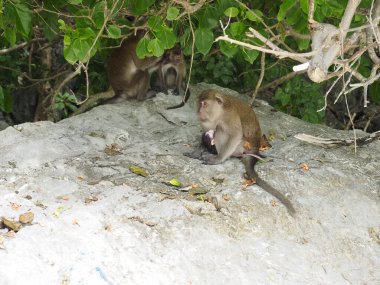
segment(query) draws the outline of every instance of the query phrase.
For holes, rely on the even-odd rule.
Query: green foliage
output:
[[[1,85],[0,86],[0,111],[7,112],[5,113],[10,113],[12,110],[12,99],[6,89],[5,91]]]
[[[144,35],[137,46],[137,57],[160,56],[177,43],[181,45],[185,55],[191,55],[193,39],[195,44],[192,82],[204,81],[243,91],[252,90],[256,85],[260,71],[259,52],[223,41],[214,41],[218,36],[226,35],[231,38],[249,43],[262,44],[259,40],[247,36],[250,26],[268,38],[272,38],[265,26],[270,26],[275,34],[279,34],[282,41],[294,50],[302,52],[310,49],[310,41],[287,36],[286,30],[290,28],[298,33],[305,34],[309,33],[307,26],[308,0],[248,1],[222,0],[208,1],[199,9],[191,13],[191,28],[186,10],[179,2],[158,0],[108,0],[104,1],[88,0],[50,0],[40,1],[18,0],[0,0],[0,49],[12,47],[19,43],[42,37],[50,41],[63,41],[63,54],[65,61],[74,66],[79,63],[89,63],[90,91],[103,91],[107,86],[104,64],[111,47],[118,46],[124,38],[135,32],[135,28],[145,27]],[[316,84],[294,79],[276,92],[276,97],[279,108],[313,122],[321,122],[321,114],[314,111],[319,108],[321,98]],[[28,50],[20,49],[10,55],[0,56],[0,76],[3,87],[0,91],[0,110],[10,111],[11,101],[9,95],[13,89],[21,84],[17,81],[21,74],[31,74],[33,78],[50,77],[45,75],[38,55],[33,57],[30,66]],[[347,0],[315,0],[315,20],[338,25],[346,7]],[[268,55],[266,59],[266,70],[263,84],[268,83],[290,72],[290,63],[284,60],[277,64],[278,59]],[[65,93],[59,95],[53,107],[66,114],[74,109],[75,102],[72,94]],[[369,87],[370,100],[380,101],[379,82]],[[367,77],[370,64],[368,58],[363,57],[359,70]],[[79,98],[85,91],[84,76],[78,79],[79,87],[73,88]],[[353,26],[361,26],[366,20],[365,16],[356,14]],[[372,0],[362,0],[359,8],[368,9]],[[191,6],[195,7],[199,1],[188,1]],[[5,65],[7,72],[1,69]],[[38,3],[44,4],[38,8]]]
[[[298,76],[286,82],[285,86],[277,89],[275,95],[274,99],[276,100],[275,107],[280,110],[286,113],[300,118],[303,120],[313,123],[322,123],[324,118],[324,112],[316,112],[324,106],[324,98],[322,97],[319,84],[311,84],[305,80],[302,76]]]
[[[175,7],[169,7],[167,11],[167,14],[166,19],[169,21],[175,20],[179,14],[179,10]]]
[[[236,64],[232,61],[225,57],[221,55],[217,55],[209,58],[203,58],[205,59],[197,58],[196,61],[200,63],[193,67],[193,75],[194,81],[204,82],[209,83],[214,83],[221,86],[228,86],[235,89],[239,88],[239,82],[237,73]]]
[[[58,93],[60,94],[56,97],[56,101],[54,104],[54,110],[60,112],[64,112],[62,113],[66,116],[68,116],[70,110],[71,112],[75,111],[78,107],[76,105],[76,98],[74,94],[72,94],[65,92],[64,94]]]
[[[380,103],[380,82],[378,81],[369,86],[369,95],[370,101],[377,102],[375,103]]]

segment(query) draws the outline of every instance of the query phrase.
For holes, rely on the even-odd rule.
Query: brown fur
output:
[[[154,96],[154,92],[150,90],[150,74],[159,68],[161,59],[161,57],[147,57],[143,59],[137,58],[136,49],[140,37],[136,36],[131,36],[122,42],[121,46],[113,51],[108,61],[107,70],[109,81],[111,86],[115,92],[115,97],[111,99],[112,103],[118,102],[134,98],[141,100]]]
[[[219,164],[231,157],[240,157],[243,159],[249,179],[255,179],[258,185],[281,201],[286,207],[289,213],[293,216],[295,211],[290,201],[282,193],[275,189],[259,177],[254,168],[258,159],[249,154],[258,155],[259,151],[261,136],[261,131],[259,122],[252,108],[246,103],[232,96],[228,96],[220,93],[216,90],[209,89],[202,92],[199,97],[198,106],[198,114],[202,127],[204,131],[215,130],[214,138],[217,155],[209,154],[204,159],[206,164]]]
[[[159,75],[160,84],[160,88],[163,92],[167,92],[170,89],[174,89],[180,95],[184,93],[185,89],[186,67],[186,63],[181,49],[179,45],[176,46],[166,52],[166,53],[158,71]]]

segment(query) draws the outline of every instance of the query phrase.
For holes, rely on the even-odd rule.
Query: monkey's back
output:
[[[249,105],[249,104],[236,97],[225,95],[232,103],[233,112],[237,114],[240,118],[242,128],[243,138],[245,141],[249,142],[250,146],[254,152],[258,151],[259,147],[260,147],[261,131],[260,125],[256,115],[253,109]]]
[[[119,93],[128,90],[132,78],[130,75],[134,73],[136,68],[134,64],[132,52],[135,52],[136,48],[136,39],[134,36],[123,41],[122,45],[114,50],[111,55],[107,63],[107,72],[109,81],[111,86],[116,93]]]

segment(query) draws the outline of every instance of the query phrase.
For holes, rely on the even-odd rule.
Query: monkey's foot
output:
[[[217,155],[212,154],[207,152],[208,153],[203,153],[202,156],[203,164],[212,165],[220,164],[221,162]]]
[[[204,153],[200,150],[196,150],[192,152],[187,152],[183,153],[184,156],[194,159],[203,160],[202,157],[202,153]]]

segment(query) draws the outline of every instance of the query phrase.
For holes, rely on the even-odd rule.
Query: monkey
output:
[[[159,68],[163,57],[147,57],[143,59],[138,58],[136,52],[136,48],[141,36],[130,36],[122,42],[121,46],[113,51],[107,63],[107,72],[110,84],[115,93],[114,97],[107,101],[107,103],[116,103],[124,101],[128,99],[136,98],[138,100],[143,100],[155,96],[156,92],[150,89],[150,75]]]
[[[166,93],[169,89],[173,89],[179,95],[185,91],[185,84],[184,80],[186,76],[186,64],[181,47],[177,44],[171,49],[166,52],[158,70],[161,90]]]
[[[162,81],[163,81],[160,87],[161,90],[166,93],[170,89],[174,90],[175,95],[180,95],[177,84],[177,73],[175,68],[173,67],[167,68],[165,76],[163,76]]]
[[[173,109],[181,107],[186,103],[190,95],[190,91],[186,89],[186,85],[185,81],[187,73],[186,64],[183,53],[180,46],[178,44],[166,52],[164,57],[158,70],[159,76],[160,87],[161,91],[166,92],[170,89],[174,89],[174,92],[181,96],[184,92],[185,94],[184,100],[179,104],[175,106],[169,107],[166,109]]]
[[[205,164],[219,164],[231,157],[238,157],[242,159],[249,179],[256,179],[256,184],[275,197],[283,203],[292,217],[296,214],[295,210],[288,198],[259,177],[254,168],[259,156],[259,149],[261,137],[261,129],[255,113],[249,105],[236,97],[225,95],[216,90],[210,89],[202,92],[198,99],[198,115],[202,129],[205,133],[202,137],[203,143],[206,143],[206,147],[210,150],[207,145],[215,145],[216,153],[218,154],[209,153],[201,155]],[[209,130],[212,130],[210,135]]]

